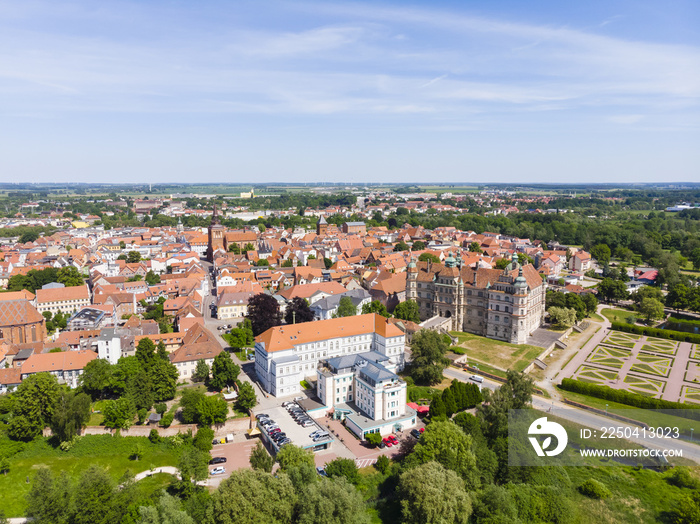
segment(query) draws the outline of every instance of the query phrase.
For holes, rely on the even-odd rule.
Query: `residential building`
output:
[[[366,230],[366,224],[363,222],[345,222],[342,226],[343,233],[347,234],[351,234],[366,235],[367,231]]]
[[[86,284],[81,286],[63,287],[36,290],[36,298],[37,310],[41,313],[47,311],[54,315],[59,311],[65,314],[71,314],[85,307],[90,305],[90,293]]]
[[[98,358],[95,352],[88,350],[81,350],[79,351],[67,351],[52,353],[41,353],[32,355],[24,361],[21,367],[21,376],[22,380],[26,379],[29,375],[37,373],[46,372],[50,373],[56,377],[60,384],[66,384],[72,388],[78,387],[78,378],[82,373],[85,366],[91,361]]]
[[[345,420],[345,426],[362,439],[369,433],[389,434],[395,430],[404,430],[416,426],[416,412],[407,405],[407,385],[396,373],[396,365],[389,357],[377,352],[370,351],[353,355],[345,355],[320,361],[317,371],[317,394],[328,411],[333,411],[336,418]]]
[[[418,302],[421,321],[436,316],[452,318],[451,330],[468,332],[517,344],[526,343],[528,336],[542,325],[545,311],[545,296],[546,284],[532,265],[520,266],[515,255],[509,266],[505,270],[465,267],[450,254],[442,264],[411,260],[407,271],[406,298]]]
[[[568,262],[568,266],[571,271],[580,272],[586,272],[592,269],[592,260],[590,254],[584,251],[579,250],[571,257]]]
[[[300,381],[309,376],[314,377],[319,362],[330,358],[373,351],[388,357],[396,369],[402,369],[404,364],[405,337],[403,332],[379,314],[368,314],[355,316],[297,324],[273,327],[256,337],[255,352],[255,367],[257,376],[264,390],[275,396],[285,396],[300,393]]]
[[[333,318],[333,315],[337,313],[340,300],[344,297],[348,297],[352,302],[356,309],[357,313],[361,312],[364,305],[370,303],[372,299],[371,295],[365,290],[361,288],[345,292],[340,294],[329,296],[315,302],[310,308],[314,313],[317,320],[327,320]]]
[[[77,330],[96,330],[105,325],[106,313],[100,309],[85,307],[84,308],[72,315],[67,323],[67,329],[72,331]]]
[[[178,370],[179,376],[179,380],[190,380],[195,371],[198,360],[203,360],[211,367],[215,357],[223,350],[221,346],[213,334],[199,324],[195,324],[189,330],[184,337],[182,346],[170,354],[170,362],[175,365]]]

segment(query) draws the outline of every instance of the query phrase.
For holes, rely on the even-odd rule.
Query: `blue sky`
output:
[[[700,181],[700,1],[498,1],[424,2],[170,1],[0,1],[0,177],[1,181],[152,182],[477,182],[641,182]]]

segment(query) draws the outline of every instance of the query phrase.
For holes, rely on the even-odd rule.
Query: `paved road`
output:
[[[533,395],[532,408],[545,412],[550,412],[556,416],[587,427],[597,429],[607,427],[639,429],[638,426],[631,425],[585,410],[575,408],[562,402]],[[659,439],[647,438],[639,438],[625,439],[651,449],[670,449],[683,451],[682,457],[700,464],[700,446],[686,441],[663,439],[663,445],[658,445]],[[444,372],[445,376],[465,382],[471,382],[468,377],[472,374],[453,368],[447,368]],[[484,379],[482,386],[494,390],[500,387],[500,383]]]

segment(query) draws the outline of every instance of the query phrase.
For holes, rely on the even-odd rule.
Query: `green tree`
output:
[[[129,251],[127,255],[127,263],[137,263],[141,261],[141,256],[139,252],[135,251]]]
[[[142,409],[150,410],[154,402],[153,386],[151,378],[143,369],[131,377],[127,383],[126,393],[132,400],[137,410]]]
[[[693,265],[693,269],[697,271],[700,270],[700,247],[696,247],[698,248],[693,249],[690,254],[688,258],[692,264]]]
[[[391,466],[391,460],[385,455],[380,455],[377,459],[375,466],[378,471],[382,474],[385,475],[388,473]]]
[[[27,507],[26,516],[39,523],[56,524],[67,524],[71,522],[70,518],[72,493],[70,480],[64,470],[58,480],[48,468],[41,466],[34,475],[30,489],[26,496]]]
[[[180,500],[176,497],[170,495],[163,491],[155,506],[143,506],[139,507],[140,519],[134,524],[196,524],[196,521],[185,511],[180,508]]]
[[[68,266],[58,270],[57,275],[57,282],[64,284],[67,287],[71,287],[80,286],[85,284],[84,280],[82,276],[78,271],[76,267],[72,266]]]
[[[257,398],[254,390],[252,386],[249,382],[242,382],[239,389],[237,401],[237,405],[239,409],[244,410],[249,410],[253,408],[257,403]]]
[[[626,287],[624,283],[620,281],[615,281],[609,278],[604,278],[598,285],[598,292],[607,302],[613,301],[615,302],[627,299],[629,295]]]
[[[370,520],[361,494],[343,478],[336,478],[330,481],[312,483],[307,486],[300,497],[297,524],[314,524],[318,523],[331,524],[368,524]]]
[[[10,462],[8,457],[4,455],[0,455],[0,474],[3,474],[5,477],[10,470]]]
[[[195,483],[208,477],[208,471],[209,453],[193,447],[188,447],[181,454],[178,464],[178,468],[183,482],[188,483]]]
[[[104,416],[104,426],[108,428],[117,429],[127,429],[133,424],[133,420],[136,414],[136,408],[133,401],[128,395],[112,401],[108,401],[103,410]]]
[[[568,308],[552,306],[548,310],[549,315],[553,323],[565,327],[570,327],[575,324],[577,319],[576,310],[572,308]]]
[[[428,385],[436,384],[442,380],[442,372],[445,367],[449,365],[449,360],[444,356],[448,348],[440,334],[434,331],[426,330],[421,330],[414,335],[411,345],[412,356],[409,371],[410,375],[416,383]]]
[[[258,441],[257,445],[252,451],[249,459],[251,466],[254,470],[258,470],[270,473],[274,465],[275,459],[269,454],[260,441]]]
[[[179,374],[177,369],[172,363],[158,358],[150,371],[152,384],[152,388],[154,401],[159,402],[173,399],[175,397],[177,381]]]
[[[198,406],[201,400],[205,398],[204,392],[198,388],[186,388],[182,391],[182,395],[180,401],[181,410],[180,415],[183,423],[188,424],[198,423]]]
[[[391,316],[388,312],[385,306],[378,300],[373,300],[368,304],[364,304],[362,308],[362,314],[376,313],[387,318]]]
[[[446,523],[467,524],[472,510],[470,498],[464,488],[464,484],[456,473],[446,469],[437,462],[429,462],[405,472],[400,477],[397,489],[397,494],[401,504],[403,522],[409,524],[442,524]]]
[[[410,249],[407,243],[402,240],[403,241],[401,241],[394,245],[393,251],[396,252],[400,252],[407,251]]]
[[[54,435],[57,436],[60,442],[67,442],[77,435],[90,418],[90,397],[86,394],[62,389],[57,397],[54,411],[49,424]]]
[[[204,359],[200,359],[197,363],[195,370],[192,376],[192,380],[196,382],[206,382],[209,378],[210,370],[209,366]]]
[[[479,253],[483,253],[483,251],[480,246],[479,243],[474,241],[469,245],[469,250],[470,252]]]
[[[429,261],[432,263],[440,263],[440,258],[435,255],[431,253],[426,252],[421,254],[418,258],[419,261]]]
[[[647,322],[651,321],[653,319],[659,319],[664,317],[664,306],[663,302],[654,298],[643,298],[640,303],[638,307],[638,311],[646,318]]]
[[[411,466],[436,461],[446,468],[456,472],[465,481],[468,488],[472,489],[478,487],[479,481],[479,476],[476,466],[476,458],[473,452],[472,437],[464,433],[461,428],[451,421],[437,421],[429,424],[411,453],[406,460],[406,465]]]
[[[604,266],[608,264],[610,260],[611,254],[610,247],[606,244],[598,244],[591,248],[590,252],[592,257],[598,261],[599,265]]]
[[[303,297],[294,297],[287,305],[285,316],[285,321],[287,324],[311,322],[315,317],[309,306],[308,302]]]
[[[217,395],[205,396],[198,401],[197,408],[197,423],[202,426],[219,425],[225,423],[229,412],[229,408],[227,402],[222,398]]]
[[[155,273],[151,270],[149,270],[146,275],[145,278],[146,283],[150,286],[161,283],[161,279],[159,275]]]
[[[355,462],[353,459],[341,458],[337,458],[326,464],[325,468],[326,472],[329,477],[343,477],[352,484],[357,484],[360,478],[359,471]]]
[[[284,471],[304,465],[308,465],[314,468],[314,459],[311,451],[302,448],[291,444],[287,444],[276,454],[276,459],[283,471]]]
[[[357,313],[357,309],[353,302],[351,298],[347,296],[342,296],[339,302],[336,317],[344,317],[355,316]]]
[[[213,445],[213,440],[215,436],[214,431],[209,427],[200,427],[197,432],[193,440],[194,447],[204,452],[208,452],[212,449]]]
[[[514,409],[525,409],[531,402],[534,387],[532,379],[524,374],[509,370],[506,375],[506,381],[501,387],[494,391],[486,389],[482,390],[484,401],[477,410],[485,436],[492,444],[499,437],[507,438],[508,430],[508,411]]]
[[[297,499],[297,495],[293,485],[287,475],[279,475],[275,477],[263,471],[237,470],[232,472],[230,477],[222,482],[219,488],[212,494],[211,503],[207,509],[207,522],[214,524],[256,524],[260,523],[281,524],[292,522]]]
[[[122,396],[126,393],[128,383],[132,377],[142,371],[142,368],[139,359],[135,356],[128,357],[121,357],[113,368],[112,371],[112,385],[111,383],[112,394],[117,397]]]
[[[219,391],[234,385],[240,372],[240,367],[233,362],[228,352],[222,350],[214,359],[211,370],[211,379],[209,385],[213,390]]]
[[[79,384],[83,391],[87,394],[94,400],[104,398],[105,395],[109,394],[113,378],[113,366],[107,360],[98,358],[87,363],[78,379]]]
[[[142,367],[146,372],[150,371],[151,367],[156,363],[156,347],[152,340],[144,336],[137,345],[135,355]]]
[[[56,402],[60,389],[56,377],[49,373],[43,372],[30,375],[22,381],[13,394],[14,407],[13,415],[8,432],[11,438],[19,440],[30,440],[39,435],[44,427],[48,425],[54,412]]]
[[[79,524],[111,524],[109,519],[112,500],[115,494],[115,487],[109,475],[104,469],[93,465],[83,472],[80,477],[75,488],[76,498],[79,497],[79,503],[74,504],[74,511],[72,522]]]
[[[394,310],[393,314],[396,318],[416,323],[420,323],[420,317],[418,304],[414,301],[409,299],[405,301],[398,304]]]
[[[264,332],[268,329],[275,326],[281,325],[282,317],[277,300],[270,295],[260,293],[250,298],[248,304],[248,310],[247,317],[250,321],[254,336],[256,336]]]

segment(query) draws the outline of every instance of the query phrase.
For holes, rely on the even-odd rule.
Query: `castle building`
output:
[[[515,255],[510,265],[503,270],[495,269],[462,267],[461,260],[456,259],[450,254],[443,263],[434,263],[411,260],[407,269],[406,298],[418,302],[421,320],[437,316],[452,318],[451,330],[468,332],[516,344],[523,344],[534,330],[542,325],[545,312],[546,284],[532,265],[520,266]]]
[[[207,260],[213,262],[217,251],[225,252],[224,240],[225,232],[225,227],[221,224],[216,207],[214,203],[214,209],[210,224],[208,228],[208,237]]]

